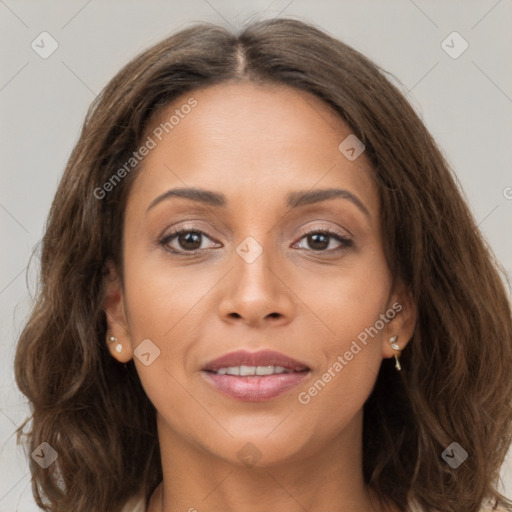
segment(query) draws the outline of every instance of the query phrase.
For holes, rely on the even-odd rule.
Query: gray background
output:
[[[313,22],[364,53],[396,77],[451,163],[482,231],[510,277],[512,273],[512,144],[512,0],[450,1],[433,0],[347,1],[262,0],[249,2],[230,0],[154,1],[40,1],[0,0],[0,131],[0,226],[2,243],[0,277],[0,512],[38,510],[32,499],[27,464],[21,448],[16,447],[14,429],[27,416],[28,407],[14,385],[12,366],[16,339],[30,308],[30,294],[34,291],[37,257],[27,277],[27,264],[31,251],[41,239],[45,218],[70,151],[76,141],[88,105],[110,78],[136,53],[191,22],[205,20],[237,28],[251,18],[286,16]],[[31,48],[31,42],[45,30],[58,42],[58,49],[45,60]],[[440,45],[454,30],[460,33],[470,47],[456,59],[450,57]],[[503,490],[512,498],[512,450],[502,471]],[[461,42],[447,40],[456,52]]]

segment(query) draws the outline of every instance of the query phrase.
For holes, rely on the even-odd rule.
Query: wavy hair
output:
[[[172,35],[134,58],[112,79],[92,103],[53,200],[42,241],[41,268],[33,309],[19,337],[15,358],[16,383],[31,405],[31,414],[18,430],[18,438],[30,452],[46,441],[59,453],[56,461],[45,469],[29,457],[34,498],[39,506],[49,512],[119,511],[127,500],[138,491],[148,499],[162,478],[155,410],[141,386],[133,361],[123,365],[110,356],[106,346],[105,285],[107,259],[112,259],[122,273],[122,230],[127,195],[140,166],[136,167],[101,200],[97,192],[142,144],[149,125],[162,108],[184,93],[215,84],[242,81],[283,84],[312,93],[329,104],[364,144],[380,194],[384,250],[393,276],[402,280],[416,303],[418,318],[413,338],[402,354],[403,372],[394,372],[391,360],[383,360],[373,392],[364,405],[363,466],[365,481],[383,500],[406,512],[414,499],[426,512],[476,512],[486,500],[510,508],[512,504],[497,489],[500,468],[512,439],[512,313],[496,259],[480,233],[449,166],[430,134],[403,94],[370,59],[315,26],[295,19],[282,18],[254,22],[235,33],[209,23],[198,23]],[[470,455],[456,471],[441,458],[442,451],[456,440]]]

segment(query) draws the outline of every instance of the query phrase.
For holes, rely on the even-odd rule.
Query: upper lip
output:
[[[241,366],[279,366],[296,371],[300,371],[309,370],[309,367],[304,363],[298,361],[291,357],[272,350],[264,350],[256,352],[251,352],[243,350],[240,350],[225,354],[216,359],[209,362],[203,367],[203,371],[217,371],[222,368]]]

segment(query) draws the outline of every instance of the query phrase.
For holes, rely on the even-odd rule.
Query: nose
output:
[[[269,266],[270,262],[267,257],[268,251],[264,251],[256,260],[249,263],[237,255],[234,255],[234,269],[227,275],[222,292],[222,297],[219,304],[218,312],[223,321],[230,323],[240,323],[255,327],[264,327],[269,324],[274,325],[285,325],[292,320],[295,310],[295,306],[293,298],[293,293],[286,282],[286,278],[282,276],[277,268]]]

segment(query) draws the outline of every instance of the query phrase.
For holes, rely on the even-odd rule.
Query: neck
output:
[[[148,512],[198,511],[202,512],[222,510],[226,512],[256,512],[278,508],[283,512],[318,512],[328,510],[335,512],[381,512],[381,506],[365,485],[362,472],[362,412],[343,431],[339,436],[323,447],[310,447],[309,452],[288,461],[280,461],[266,467],[248,467],[230,462],[188,442],[169,427],[162,418],[158,416],[158,428],[162,461],[163,481],[151,498]]]

